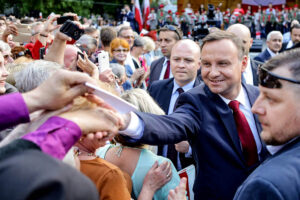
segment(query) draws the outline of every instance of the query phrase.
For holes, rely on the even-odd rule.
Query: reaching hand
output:
[[[92,62],[89,60],[87,55],[84,51],[84,59],[82,59],[79,55],[77,63],[78,67],[82,69],[82,70],[88,74],[93,78],[97,80],[99,80],[99,70],[97,66]]]
[[[85,81],[93,84],[96,84],[94,80],[84,73],[67,71],[68,70],[60,70],[56,72],[48,79],[37,88],[27,93],[22,94],[26,104],[30,112],[42,109],[49,110],[56,110],[72,102],[74,98],[88,92],[88,88],[84,85]]]
[[[179,185],[174,189],[176,190],[173,190],[173,189],[169,191],[168,200],[186,200],[186,186],[187,180],[186,178],[182,178],[180,181]]]
[[[181,153],[188,153],[189,149],[189,143],[187,141],[184,141],[180,142],[176,144],[175,145],[176,152],[177,151]]]

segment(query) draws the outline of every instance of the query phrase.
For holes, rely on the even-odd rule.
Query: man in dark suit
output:
[[[247,66],[245,70],[242,75],[242,82],[252,85],[258,86],[257,66],[257,63],[253,60],[251,59],[249,54],[251,46],[252,46],[253,40],[251,37],[251,35],[250,31],[248,27],[242,24],[234,24],[230,26],[229,27],[226,31],[236,34],[243,42],[244,46],[245,54],[247,57]]]
[[[267,48],[253,59],[257,61],[263,63],[276,55],[277,55],[282,47],[282,43],[283,39],[282,33],[279,31],[272,31],[268,34],[266,44],[267,44]]]
[[[200,84],[200,81],[197,77],[197,71],[200,67],[200,54],[199,47],[194,41],[190,40],[179,40],[175,45],[172,50],[171,57],[176,58],[174,63],[172,61],[171,67],[171,71],[174,77],[169,79],[156,81],[149,87],[149,93],[156,101],[164,111],[166,114],[170,114],[174,111],[174,107],[177,99],[180,94],[189,90]],[[193,164],[193,160],[188,157],[192,157],[188,155],[189,151],[189,145],[187,141],[183,141],[171,147],[167,145],[162,145],[158,146],[158,155],[161,155],[167,157],[172,160],[177,169],[180,170],[186,167],[191,164]],[[185,60],[189,60],[191,62],[186,62]],[[180,154],[177,152],[179,150]]]
[[[176,42],[182,38],[182,35],[179,29],[171,25],[167,25],[165,26],[159,30],[159,38],[158,40],[160,45],[161,51],[164,56],[164,57],[160,58],[156,60],[151,63],[149,81],[149,85],[151,85],[153,81],[158,80],[162,80],[170,78],[174,77],[173,76],[170,69],[170,57],[171,51]]]
[[[289,42],[285,43],[283,43],[282,47],[281,52],[284,51],[288,50],[292,48],[298,43],[300,42],[300,24],[294,24],[291,28],[291,40]]]
[[[247,58],[244,53],[242,41],[237,36],[232,33],[221,31],[216,31],[205,37],[201,46],[201,73],[204,83],[180,95],[177,102],[177,108],[174,113],[167,116],[160,116],[137,112],[121,115],[123,123],[121,127],[121,133],[144,143],[155,144],[170,144],[179,142],[188,139],[192,149],[194,159],[196,163],[196,175],[193,190],[195,194],[195,199],[232,199],[237,188],[268,154],[265,145],[260,139],[259,135],[261,127],[256,116],[251,113],[251,107],[259,94],[258,88],[249,85],[241,83],[241,75],[247,65]],[[171,63],[176,61],[171,56]]]
[[[259,166],[247,179],[238,190],[234,198],[240,200],[257,199],[255,200],[274,199],[281,199],[290,200],[299,199],[300,195],[300,134],[300,114],[299,91],[300,77],[298,72],[300,69],[299,59],[300,55],[300,49],[290,51],[286,54],[281,54],[272,59],[261,69],[260,94],[252,108],[252,111],[257,114],[262,125],[263,130],[260,137],[268,144],[268,149],[272,155]]]

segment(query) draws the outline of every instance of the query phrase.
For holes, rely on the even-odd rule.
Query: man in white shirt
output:
[[[177,101],[177,107],[174,113],[167,116],[160,116],[137,112],[135,113],[131,112],[122,116],[123,125],[121,127],[121,133],[141,142],[152,144],[168,144],[177,143],[184,140],[188,140],[193,152],[193,157],[196,163],[196,175],[193,190],[195,195],[195,199],[232,199],[237,188],[247,177],[256,166],[268,156],[266,148],[264,144],[260,139],[259,135],[261,127],[256,116],[251,113],[251,107],[259,93],[258,89],[250,85],[241,83],[241,75],[247,65],[247,58],[244,53],[242,41],[237,36],[232,33],[223,31],[216,31],[205,37],[201,46],[201,73],[204,83],[180,95]]]
[[[191,40],[185,39],[177,42],[172,49],[171,58],[170,57],[171,65],[171,70],[174,77],[169,79],[156,81],[149,87],[149,93],[154,100],[155,100],[167,115],[173,113],[176,101],[180,94],[189,90],[199,85],[201,81],[197,77],[197,72],[200,67],[200,48],[198,44]],[[158,154],[169,158],[173,163],[178,170],[184,168],[193,163],[189,157],[191,157],[191,150],[187,141],[184,141],[177,144],[162,145],[158,146]],[[181,154],[177,153],[180,152]]]
[[[282,51],[288,50],[292,48],[295,45],[300,42],[300,24],[294,24],[291,28],[291,39],[288,43],[284,43],[282,46]]]
[[[181,31],[174,26],[170,25],[165,26],[159,30],[159,37],[158,39],[162,54],[165,56],[152,62],[150,69],[149,85],[151,85],[153,81],[160,80],[168,79],[173,77],[170,66],[170,60],[171,51],[173,47],[177,41],[181,40],[182,36],[182,35]]]
[[[248,27],[242,24],[234,24],[230,26],[229,27],[226,31],[236,34],[242,41],[244,45],[245,54],[247,57],[247,66],[245,70],[242,75],[242,81],[248,84],[257,86],[258,84],[257,70],[257,66],[253,60],[251,59],[249,54],[251,46],[252,46],[253,40],[251,37],[251,35],[250,31]]]
[[[279,31],[272,31],[268,34],[266,44],[267,44],[267,48],[253,59],[259,62],[263,63],[276,55],[277,55],[282,47],[282,43],[283,39],[282,33]]]
[[[263,129],[260,137],[269,145],[268,148],[272,155],[269,159],[265,160],[244,182],[237,191],[234,200],[247,200],[254,199],[258,200],[269,199],[287,199],[285,200],[299,199],[300,193],[300,136],[300,105],[299,100],[300,78],[299,74],[300,68],[299,60],[300,54],[300,49],[295,49],[283,54],[281,54],[269,60],[260,71],[260,94],[252,108],[253,112],[258,115]]]

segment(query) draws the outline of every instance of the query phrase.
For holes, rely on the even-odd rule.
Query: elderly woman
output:
[[[124,90],[128,90],[132,88],[132,84],[137,80],[144,74],[138,70],[135,70],[134,73],[129,65],[125,65],[125,63],[129,50],[130,52],[130,47],[127,41],[123,39],[119,38],[115,38],[111,43],[110,46],[110,54],[112,58],[111,64],[112,63],[117,63],[123,66],[124,66],[128,79],[123,85]]]
[[[164,175],[171,178],[170,182],[169,182],[160,189],[155,192],[153,199],[157,200],[166,199],[168,198],[168,193],[170,189],[173,189],[179,184],[180,180],[179,176],[172,162],[168,159],[154,154],[150,151],[146,149],[144,145],[139,143],[128,143],[120,134],[114,138],[120,144],[119,146],[113,145],[108,145],[98,150],[97,155],[106,160],[120,167],[124,171],[130,175],[132,180],[133,186],[133,192],[134,196],[138,196],[142,188],[142,184],[145,176],[147,172],[156,161],[160,163],[167,161],[169,162],[172,168],[172,177],[169,173]],[[140,111],[163,115],[164,113],[149,95],[144,90],[140,89],[132,89],[134,90],[126,91],[122,96],[123,99],[135,105]]]

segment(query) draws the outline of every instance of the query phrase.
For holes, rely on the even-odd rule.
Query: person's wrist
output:
[[[131,118],[131,114],[129,113],[125,113],[127,114],[122,114],[121,117],[123,120],[121,127],[120,126],[120,131],[127,129],[129,125]]]
[[[41,107],[40,103],[38,99],[41,97],[36,96],[34,92],[35,91],[30,91],[32,92],[23,93],[22,95],[28,109],[30,113],[31,113],[38,110],[42,109],[42,105]]]

